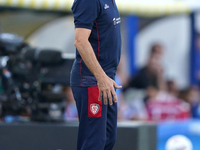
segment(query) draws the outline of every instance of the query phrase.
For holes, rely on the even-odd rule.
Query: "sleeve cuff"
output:
[[[93,26],[88,24],[75,24],[75,28],[84,28],[92,30]]]

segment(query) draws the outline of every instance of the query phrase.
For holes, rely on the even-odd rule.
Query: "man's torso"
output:
[[[99,62],[101,66],[105,72],[109,77],[114,78],[118,64],[120,59],[121,51],[121,44],[120,23],[121,21],[117,7],[114,1],[108,0],[93,0],[96,1],[98,5],[97,10],[98,15],[95,19],[91,28],[91,34],[89,38],[89,41]],[[76,58],[73,65],[71,73],[71,86],[96,86],[96,80],[92,73],[89,70],[85,64],[77,50],[76,51]],[[73,11],[75,18],[75,23],[79,18],[78,13],[76,12],[82,11],[75,6],[79,4],[73,4],[76,5],[72,7],[72,11]],[[82,0],[77,0],[76,3],[77,3]],[[76,27],[76,22],[75,25]]]

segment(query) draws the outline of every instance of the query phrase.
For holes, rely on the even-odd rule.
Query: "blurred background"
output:
[[[197,0],[162,0],[164,1],[153,0],[150,2],[146,0],[116,0],[121,17],[122,45],[122,54],[116,77],[116,82],[124,88],[117,91],[118,99],[118,122],[139,122],[143,124],[154,124],[156,128],[156,148],[146,148],[149,150],[176,150],[168,147],[179,147],[174,143],[190,143],[187,146],[194,150],[200,150],[200,37],[200,2]],[[61,123],[78,122],[77,113],[75,104],[69,83],[70,70],[75,56],[74,37],[74,28],[73,17],[70,9],[74,0],[0,0],[0,121],[2,124],[21,123]],[[167,140],[174,135],[181,135],[185,137],[176,137],[176,142],[172,139],[171,143]],[[134,148],[129,148],[133,150],[141,150]]]

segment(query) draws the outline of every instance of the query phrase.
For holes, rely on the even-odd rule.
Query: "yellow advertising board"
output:
[[[152,1],[145,0],[116,0],[117,5],[119,10],[121,14],[132,14],[142,16],[160,16],[174,14],[190,13],[192,11],[190,5],[189,6],[187,2],[183,1],[165,0],[166,1],[150,0]],[[37,10],[41,10],[60,11],[71,12],[71,7],[73,3],[74,0],[0,0],[0,6],[7,7],[13,7],[31,9]]]

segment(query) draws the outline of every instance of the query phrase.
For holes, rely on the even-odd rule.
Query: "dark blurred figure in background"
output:
[[[144,67],[140,69],[136,75],[132,77],[126,89],[128,88],[145,89],[150,85],[153,84],[155,85],[156,84],[158,85],[159,89],[161,89],[165,88],[165,84],[163,76],[164,69],[163,69],[161,61],[162,60],[163,52],[163,47],[159,44],[154,44],[151,48],[151,49],[147,63]]]
[[[118,100],[118,120],[146,120],[147,118],[147,116],[145,112],[145,107],[143,102],[142,99],[140,99],[135,97],[127,96],[130,94],[136,96],[134,92],[133,94],[131,90],[130,92],[124,94],[123,90],[121,89],[117,89],[116,92]],[[126,57],[122,54],[120,62],[118,66],[117,73],[115,80],[118,85],[121,85],[126,86],[128,82],[128,74],[126,74],[127,70],[126,69],[127,64],[126,63]]]
[[[65,104],[64,119],[67,121],[71,121],[78,120],[78,115],[75,102],[72,92],[71,87],[69,86],[64,86],[63,89],[63,93],[65,93],[67,97],[65,101],[66,106]]]
[[[150,48],[149,57],[148,55],[147,63],[144,67],[140,69],[136,75],[131,78],[127,85],[124,86],[125,98],[127,102],[128,106],[128,108],[125,104],[126,115],[128,119],[133,120],[144,120],[148,119],[148,116],[144,101],[143,100],[145,96],[145,90],[148,89],[147,92],[148,93],[146,99],[145,97],[145,102],[151,98],[152,97],[158,97],[158,99],[164,95],[166,98],[166,94],[161,91],[165,91],[166,87],[166,83],[164,79],[164,70],[162,66],[163,48],[160,43],[156,43]]]
[[[191,105],[193,100],[193,89],[190,87],[182,90],[180,90],[178,97],[183,100],[187,103]]]
[[[140,69],[136,75],[131,79],[128,85],[125,90],[125,97],[130,97],[128,103],[131,110],[129,115],[131,119],[138,120],[145,119],[145,118],[149,120],[156,121],[173,120],[186,119],[190,118],[191,114],[191,109],[189,104],[178,98],[178,89],[176,85],[175,81],[171,80],[167,81],[164,77],[164,69],[162,65],[163,48],[160,44],[156,43],[151,47],[147,63],[144,67]],[[141,91],[143,91],[144,97],[137,94]],[[138,114],[142,114],[140,113],[143,112],[143,116],[139,116]],[[143,108],[143,103],[147,107]]]
[[[168,80],[167,83],[167,90],[170,95],[173,96],[177,97],[179,93],[179,91],[177,87],[176,82],[173,80]]]
[[[181,90],[179,94],[179,98],[183,100],[190,105],[191,109],[191,116],[194,118],[198,118],[199,120],[200,116],[200,96],[199,87],[195,86],[191,87]]]

